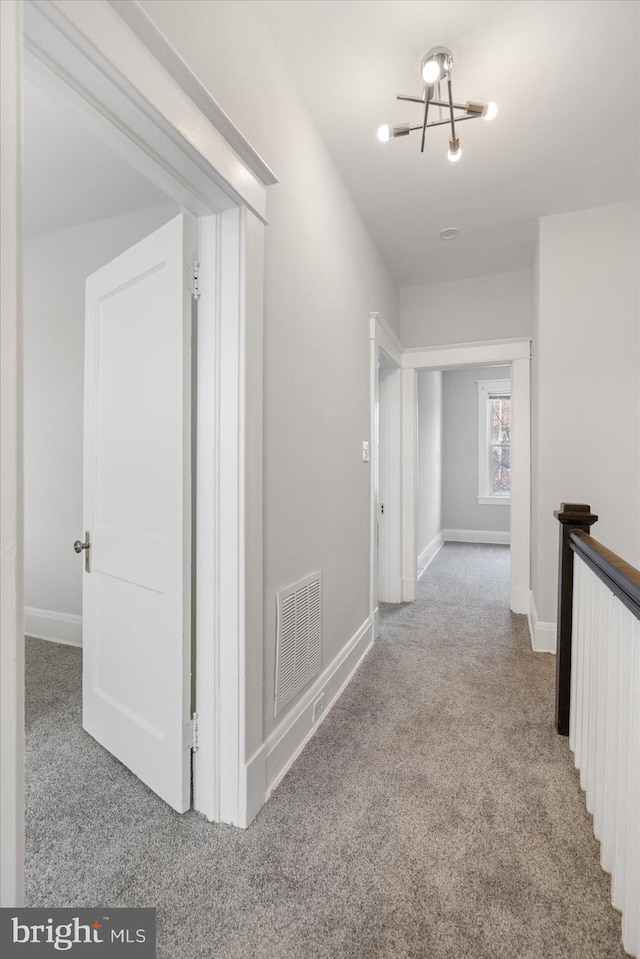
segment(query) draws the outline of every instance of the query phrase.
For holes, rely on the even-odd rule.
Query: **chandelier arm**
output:
[[[402,101],[424,104],[425,101],[423,97],[416,97],[409,95],[397,95],[396,99]],[[450,106],[449,102],[435,99],[431,99],[429,103],[433,106],[436,106],[449,108]],[[462,103],[453,103],[453,109],[456,110],[467,111],[467,105]]]
[[[449,74],[447,78],[448,94],[449,102],[448,104],[450,112],[451,131],[452,139],[455,139],[455,125],[454,106],[453,101],[451,79]]]
[[[450,121],[448,118],[447,120],[437,121],[432,121],[427,123],[427,129],[433,127],[444,125],[449,125]],[[423,130],[422,123],[417,125],[409,126],[406,132],[409,133]],[[479,115],[460,117],[457,122],[461,122],[465,120],[479,119]]]
[[[421,154],[424,152],[425,140],[427,126],[428,114],[429,106],[430,102],[427,91],[425,91],[425,103],[424,116],[422,128]]]
[[[460,104],[456,103],[450,104],[449,101],[431,100],[432,105],[449,108],[452,106],[454,110],[458,110],[467,111],[467,104]]]
[[[450,125],[450,119],[446,120],[438,121],[434,121],[427,124],[428,127],[443,125]],[[463,122],[463,121],[468,120],[478,119],[478,116],[466,116],[462,117],[458,117],[456,123]],[[421,129],[421,125],[416,127],[411,127],[410,130]]]

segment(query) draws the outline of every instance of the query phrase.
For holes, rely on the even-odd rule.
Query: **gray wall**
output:
[[[445,371],[443,375],[443,529],[470,530],[509,531],[510,526],[510,509],[508,505],[478,505],[478,381],[510,378],[510,366],[497,367],[471,367],[466,369]]]
[[[637,202],[542,218],[540,225],[533,359],[534,457],[533,467],[534,485],[533,589],[538,620],[551,623],[556,619],[558,525],[552,514],[562,501],[588,503],[600,517],[591,534],[636,567],[640,565],[640,298],[639,210]]]
[[[400,292],[400,336],[405,347],[419,347],[468,343],[489,340],[531,336],[532,329],[532,283],[530,270],[476,276],[462,280],[418,286],[403,287]]]
[[[442,529],[442,468],[441,457],[442,435],[442,384],[443,374],[439,371],[419,373],[417,378],[418,390],[418,489],[417,512],[417,554],[419,559],[424,551],[440,533]]]
[[[361,442],[370,438],[369,312],[377,311],[398,330],[398,289],[339,171],[283,65],[280,56],[250,4],[240,1],[211,3],[144,0],[141,5],[256,150],[273,169],[280,182],[267,193],[268,226],[265,233],[264,362],[264,737],[274,728],[273,716],[277,591],[317,568],[323,571],[323,624],[322,667],[329,664],[367,619],[370,611],[369,551],[370,547],[370,464],[362,463]],[[247,746],[250,754],[260,744],[250,741]]]
[[[175,204],[168,205],[44,235],[24,242],[24,351],[25,606],[78,616],[82,611],[82,562],[72,549],[73,540],[83,537],[82,515],[84,335],[85,313],[85,281],[87,276],[170,219],[179,211]]]

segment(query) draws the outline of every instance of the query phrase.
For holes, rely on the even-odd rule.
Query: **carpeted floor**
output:
[[[586,959],[621,959],[620,921],[610,904],[609,881],[600,869],[599,854],[566,741],[552,732],[554,658],[530,650],[525,618],[508,612],[508,548],[447,543],[422,578],[417,603],[383,609],[380,639],[338,703],[248,832],[208,824],[195,814],[175,815],[80,729],[80,651],[33,640],[28,641],[27,889],[29,905],[158,906],[160,959]]]

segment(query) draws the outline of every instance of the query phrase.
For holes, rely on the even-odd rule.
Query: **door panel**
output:
[[[191,510],[190,379],[192,297],[188,280],[195,255],[196,223],[183,213],[89,277],[86,288],[84,500],[85,529],[91,534],[90,572],[84,572],[83,728],[176,810],[185,812],[190,802],[190,751],[187,739],[190,711]]]

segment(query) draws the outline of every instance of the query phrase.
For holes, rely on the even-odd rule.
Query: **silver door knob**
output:
[[[85,557],[85,572],[91,572],[90,563],[90,549],[91,545],[89,532],[85,531],[85,541],[76,540],[73,545],[74,551],[78,554],[82,553],[83,550],[86,550]]]

